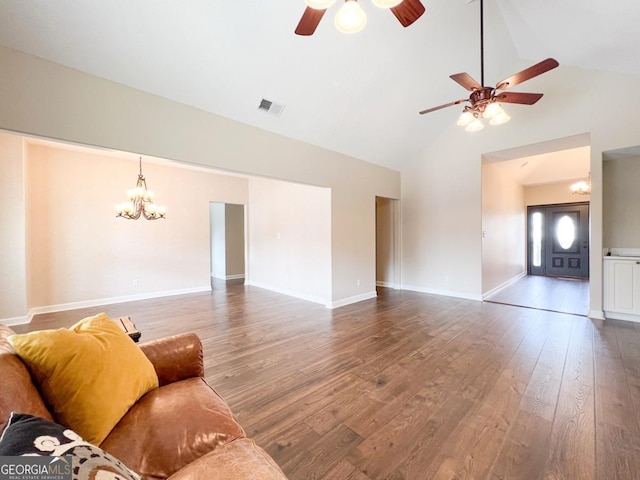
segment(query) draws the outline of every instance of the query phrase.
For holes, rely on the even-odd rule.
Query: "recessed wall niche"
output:
[[[640,145],[618,150],[603,153],[603,248],[640,248]]]

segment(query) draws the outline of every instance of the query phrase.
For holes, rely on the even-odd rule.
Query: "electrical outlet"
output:
[[[132,282],[133,287],[138,287],[139,285],[139,279],[133,279]]]

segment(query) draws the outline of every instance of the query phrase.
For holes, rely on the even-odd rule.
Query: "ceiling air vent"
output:
[[[271,101],[266,99],[262,99],[258,107],[258,110],[262,111],[276,117],[280,116],[285,107],[284,105],[275,103]]]

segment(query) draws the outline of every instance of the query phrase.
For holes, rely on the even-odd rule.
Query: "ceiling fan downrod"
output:
[[[481,85],[483,86],[485,85],[484,70],[484,27],[483,16],[484,6],[483,8],[484,1],[480,0],[480,48],[481,70]]]

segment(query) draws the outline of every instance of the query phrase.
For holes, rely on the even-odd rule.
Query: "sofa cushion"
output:
[[[148,393],[124,416],[101,445],[103,449],[121,460],[139,473],[146,479],[164,479],[191,462],[229,442],[244,436],[243,430],[233,417],[227,405],[209,385],[201,378],[191,378],[163,386]]]
[[[184,480],[199,479],[216,480],[239,479],[282,480],[286,480],[286,476],[278,466],[264,450],[255,444],[253,440],[246,438],[242,438],[225,445],[202,457],[174,474],[168,480]]]
[[[2,393],[0,397],[0,431],[4,428],[6,422],[9,418],[11,412],[15,410],[52,420],[52,416],[46,407],[42,398],[33,383],[29,372],[25,364],[16,356],[12,346],[7,340],[8,336],[15,334],[13,330],[6,326],[0,324],[0,377],[2,384]]]
[[[45,330],[19,335],[14,335],[7,337],[16,352],[29,368],[47,403],[51,407],[55,420],[72,429],[92,444],[100,444],[112,428],[135,402],[144,394],[158,386],[158,379],[152,364],[133,341],[104,313],[82,320],[68,329]]]
[[[140,480],[140,476],[126,467],[122,462],[93,445],[86,442],[72,430],[39,417],[23,414],[12,413],[0,439],[0,456],[71,456],[70,471],[74,480],[92,480],[99,479]]]

